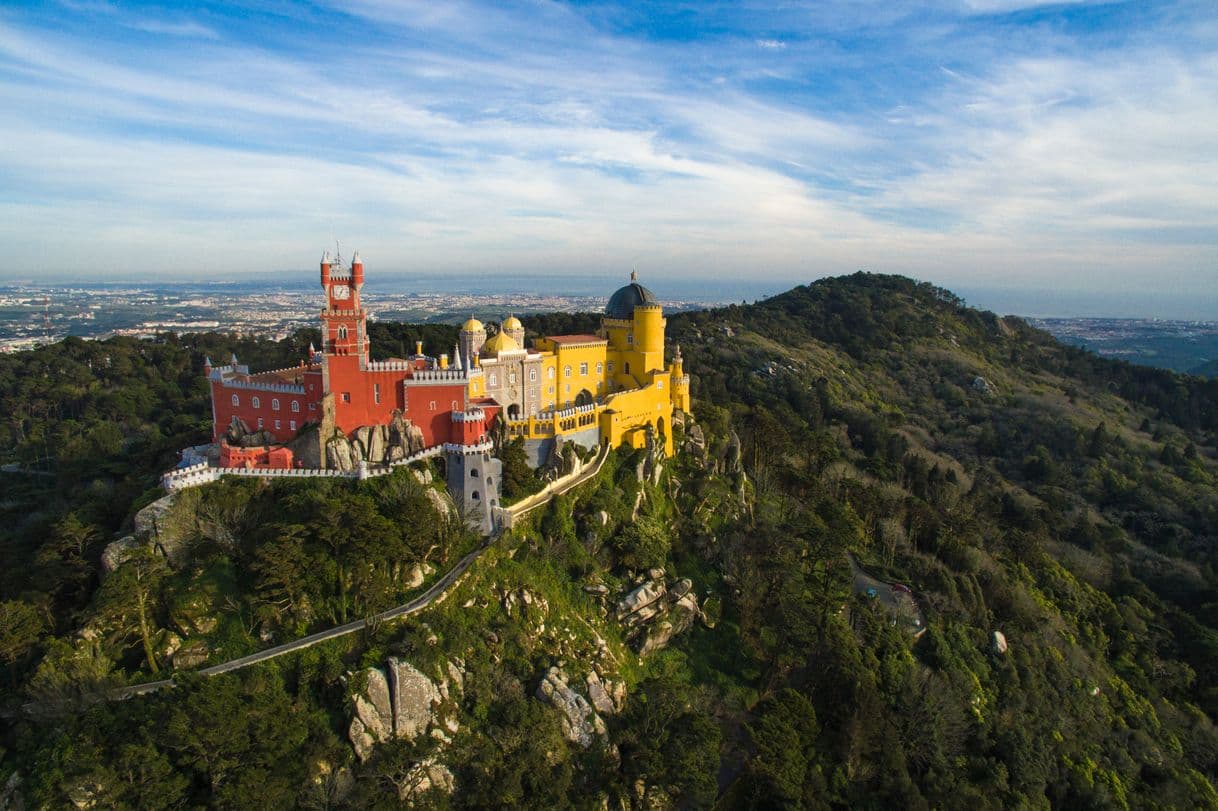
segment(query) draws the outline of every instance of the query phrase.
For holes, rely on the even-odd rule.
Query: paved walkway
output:
[[[419,596],[404,604],[364,619],[358,620],[232,660],[193,671],[208,676],[231,672],[265,661],[302,650],[322,642],[360,631],[369,625],[403,617],[423,610],[444,594],[498,538],[500,533],[496,531],[482,546],[465,556],[450,570]],[[572,480],[549,494],[545,500],[522,511],[523,514],[547,502],[556,495],[567,492],[598,474],[610,452],[604,448],[596,462]],[[112,699],[121,700],[154,692],[174,685],[172,678],[120,688],[109,693]]]
[[[328,640],[354,633],[372,624],[395,619],[421,611],[446,592],[465,572],[479,556],[489,548],[497,536],[492,536],[484,545],[464,557],[442,577],[422,594],[407,603],[372,616],[329,629],[223,663],[192,671],[209,676],[231,672],[287,654],[299,651]],[[173,685],[172,678],[120,688],[110,693],[111,698],[121,700],[154,692]]]

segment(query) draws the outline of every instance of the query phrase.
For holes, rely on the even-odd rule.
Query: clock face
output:
[[[337,286],[332,289],[332,298],[339,300],[344,300],[349,298],[350,292],[350,288],[345,286]]]

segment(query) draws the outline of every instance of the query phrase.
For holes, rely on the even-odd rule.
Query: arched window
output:
[[[338,338],[344,340],[348,337],[348,331],[346,326],[340,326],[338,329]]]
[[[570,378],[572,373],[572,368],[569,364],[564,367],[564,377]]]
[[[497,386],[497,374],[493,373],[489,375],[488,382],[488,387],[493,387]]]
[[[596,365],[596,375],[602,375],[604,370],[603,363],[599,362]]]
[[[472,491],[471,496],[472,499],[476,501],[480,499],[480,495],[478,491]]]
[[[530,369],[529,374],[529,378],[530,382],[537,382],[537,371],[534,367],[534,369]]]
[[[271,407],[273,411],[280,411],[280,402],[277,398],[273,398],[271,402]]]
[[[236,394],[232,394],[231,400],[232,406],[236,407],[240,405],[239,396]]]
[[[509,384],[516,384],[516,374],[513,370],[513,372],[509,372],[508,376],[508,380]]]
[[[299,401],[292,400],[291,405],[291,411],[294,413],[300,413],[300,405]]]
[[[549,367],[547,371],[548,371],[548,379],[553,380],[555,376],[555,371],[554,367]]]
[[[629,373],[630,375],[630,366],[629,362],[625,362],[624,365],[624,373],[628,375]]]
[[[471,478],[476,479],[479,477],[479,472],[477,468],[471,468],[470,473]]]
[[[256,396],[252,398],[252,407],[256,409],[260,408],[260,398]]]

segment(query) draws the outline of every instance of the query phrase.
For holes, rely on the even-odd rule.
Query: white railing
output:
[[[162,477],[161,484],[167,490],[172,492],[216,481],[223,476],[234,476],[268,478],[344,478],[366,479],[386,475],[396,468],[436,456],[443,452],[448,446],[436,445],[385,465],[369,465],[362,460],[356,470],[350,471],[310,468],[273,468],[213,467],[205,462],[167,472]],[[493,443],[487,443],[486,447],[477,446],[479,451],[493,449]],[[454,446],[461,449],[466,446]]]

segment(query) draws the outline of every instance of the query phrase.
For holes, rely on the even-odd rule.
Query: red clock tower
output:
[[[344,267],[340,256],[332,257],[327,250],[321,261],[320,272],[321,284],[326,295],[326,305],[321,314],[323,337],[322,352],[331,359],[335,357],[351,357],[357,369],[362,361],[367,362],[368,342],[366,331],[366,314],[360,303],[360,293],[364,280],[363,264],[358,251],[353,256],[350,268]]]

